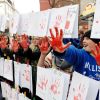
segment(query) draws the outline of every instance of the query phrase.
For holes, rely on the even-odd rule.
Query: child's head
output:
[[[83,47],[87,52],[91,52],[91,50],[95,50],[96,48],[95,49],[95,44],[98,44],[100,41],[100,39],[98,39],[90,38],[91,34],[91,30],[87,31],[83,36]]]

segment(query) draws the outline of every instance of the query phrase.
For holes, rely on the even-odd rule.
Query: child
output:
[[[99,44],[100,40],[100,39],[94,39],[90,38],[91,32],[91,31],[86,32],[83,37],[83,49],[78,49],[73,46],[72,46],[70,42],[65,45],[62,42],[63,35],[63,31],[61,29],[60,31],[60,35],[58,29],[56,28],[55,27],[56,37],[53,35],[51,28],[50,30],[51,38],[50,43],[54,51],[53,50],[54,55],[61,58],[66,60],[67,61],[71,64],[73,65],[75,71],[79,72],[79,73],[91,78],[96,80],[99,81],[100,81],[100,65],[99,67],[96,61],[98,60],[94,59],[96,58],[96,54],[95,57],[93,51],[95,52],[98,51],[96,47],[96,44]],[[97,100],[98,100],[98,95],[96,99]],[[99,59],[98,62],[99,61],[100,61]]]
[[[52,68],[56,68],[64,71],[70,73],[72,72],[72,69],[71,64],[70,64],[63,59],[60,59],[56,57],[52,54],[51,48],[47,37],[43,37],[45,38],[41,38],[40,43],[38,45],[40,49],[41,53],[39,60],[37,65],[41,67],[49,68],[54,67]]]
[[[50,40],[50,43],[54,51],[54,54],[58,57],[62,58],[69,62],[69,63],[73,65],[75,71],[76,71],[84,75],[94,79],[100,81],[100,68],[97,64],[95,58],[92,53],[91,51],[94,51],[92,50],[96,51],[95,43],[99,43],[100,40],[98,39],[91,39],[90,37],[91,31],[86,32],[83,37],[83,49],[78,49],[68,43],[65,46],[62,42],[62,35],[63,37],[62,33],[63,34],[62,30],[60,30],[60,36],[58,30],[59,29],[55,28],[56,33],[56,37],[55,38],[52,32],[52,30],[50,30],[50,32],[52,40]]]

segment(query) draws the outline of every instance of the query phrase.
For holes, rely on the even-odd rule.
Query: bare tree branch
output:
[[[55,1],[57,0],[48,0],[50,7],[53,8],[55,4]]]

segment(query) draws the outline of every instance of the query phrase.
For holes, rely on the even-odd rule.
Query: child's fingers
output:
[[[53,46],[53,44],[52,39],[49,39],[48,41],[51,47]]]
[[[98,55],[100,52],[100,50],[98,49],[100,49],[98,45],[96,43],[96,50]]]
[[[50,33],[52,39],[54,39],[54,36],[52,32],[52,29],[49,29]]]
[[[60,29],[60,37],[61,41],[63,37],[63,31],[64,30]]]
[[[57,27],[55,27],[56,37],[59,37],[59,32]]]
[[[68,48],[71,44],[71,42],[67,43],[63,48],[64,49]]]

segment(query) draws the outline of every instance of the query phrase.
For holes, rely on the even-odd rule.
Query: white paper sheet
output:
[[[44,11],[43,11],[35,13],[31,13],[30,16],[30,26],[28,30],[29,35],[32,36],[37,36],[42,37],[46,35],[48,26],[49,14],[50,10],[46,10]]]
[[[7,97],[6,84],[5,82],[1,82],[1,87],[2,93],[2,97]]]
[[[31,74],[32,71],[31,66],[26,64],[21,64],[20,68],[21,70],[21,87],[25,87],[29,89],[31,91],[30,87],[31,89],[31,83],[32,79],[31,81],[32,73]]]
[[[45,100],[47,100],[47,91],[49,79],[50,73],[48,69],[42,68],[38,66],[37,69],[37,77],[36,90],[36,95]]]
[[[4,32],[7,25],[7,16],[2,16],[1,20],[2,18],[1,24],[0,31],[3,31]]]
[[[4,58],[0,58],[0,76],[3,76],[4,64]]]
[[[13,81],[13,73],[12,60],[9,60],[5,59],[4,64],[4,77],[7,79],[11,81]]]
[[[64,38],[78,38],[78,15],[79,9],[79,5],[75,5],[71,6],[68,6],[68,11],[66,12],[67,14],[65,27],[64,34]]]
[[[19,14],[15,14],[11,16],[10,15],[9,26],[9,31],[11,35],[12,37],[14,33],[15,35],[18,29],[19,22],[20,16]]]
[[[37,95],[41,98],[45,100],[66,100],[67,96],[68,89],[70,77],[71,76],[57,70],[46,68],[48,69],[40,67],[38,65],[37,69],[38,67],[37,74],[37,80],[36,91],[36,95]]]
[[[91,38],[99,38],[100,40],[100,12],[99,14],[100,10],[99,12],[100,8],[100,0],[96,0],[96,10],[95,11],[93,24],[91,34]]]
[[[56,8],[51,9],[51,11],[48,25],[48,30],[47,35],[50,36],[49,28],[50,30],[50,28],[53,29],[54,27],[58,27],[59,29],[63,29],[64,31],[66,20],[68,8],[68,6],[64,6],[66,7]]]
[[[15,85],[20,85],[20,71],[21,63],[15,62],[14,60],[14,75],[15,79],[14,77],[15,81]]]
[[[19,26],[17,32],[19,34],[27,34],[28,36],[28,30],[30,26],[30,21],[29,23],[30,19],[30,13],[26,13],[28,14],[21,14],[20,17],[19,22]]]
[[[10,100],[18,100],[18,93],[13,87],[12,89],[12,94]]]
[[[69,83],[70,79],[70,75],[63,72],[59,71],[55,69],[51,69],[50,79],[51,77],[51,79],[49,83],[48,82],[49,86],[48,91],[47,97],[48,95],[47,100],[66,100],[68,91]],[[51,75],[52,73],[52,77]]]
[[[91,79],[87,77],[76,72],[74,72],[73,75],[70,88],[68,98],[68,100],[95,100],[96,98],[99,86],[99,85],[98,81]]]

